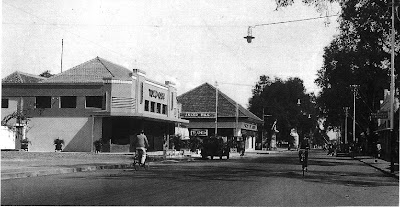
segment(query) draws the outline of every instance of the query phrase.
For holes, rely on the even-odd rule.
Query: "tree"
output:
[[[270,115],[265,121],[264,127],[268,132],[271,128],[272,124],[276,119],[277,123],[277,129],[279,130],[278,139],[291,142],[290,130],[293,128],[303,129],[303,132],[308,132],[315,127],[316,119],[317,115],[314,102],[315,98],[314,94],[307,94],[302,80],[296,77],[285,80],[278,78],[272,79],[268,76],[263,75],[253,88],[252,92],[253,94],[249,101],[249,110],[260,117],[262,117],[267,114]],[[299,99],[301,104],[297,105]]]
[[[322,12],[330,10],[328,9],[330,4],[336,2],[340,2],[340,0],[301,0],[302,3],[309,6],[314,6],[316,9],[318,11],[322,13]],[[287,7],[292,5],[296,2],[293,0],[275,0],[277,6],[277,10],[281,8]]]
[[[366,0],[364,1],[346,1],[339,3],[342,9],[342,13],[339,19],[340,27],[340,34],[325,49],[323,66],[318,72],[318,77],[315,81],[322,90],[317,100],[318,104],[327,118],[328,125],[332,127],[339,126],[344,122],[345,113],[343,107],[353,106],[353,93],[350,86],[354,84],[359,85],[356,103],[356,110],[357,134],[363,133],[367,135],[367,140],[360,140],[360,142],[374,143],[375,139],[371,132],[375,131],[377,125],[375,120],[369,118],[370,113],[379,110],[380,106],[379,101],[383,99],[383,90],[389,88],[390,80],[390,61],[391,43],[390,39],[391,27],[391,9],[389,9],[390,0]],[[396,54],[399,50],[399,37],[397,31],[396,38]],[[400,64],[398,55],[395,60],[395,65]],[[398,20],[395,26],[398,29],[400,25]]]
[[[47,78],[49,78],[55,75],[53,74],[51,74],[49,70],[45,70],[47,71],[42,72],[39,76]]]

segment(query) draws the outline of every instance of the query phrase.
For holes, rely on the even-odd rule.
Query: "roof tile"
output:
[[[46,79],[47,78],[31,74],[25,73],[19,71],[15,71],[15,72],[2,79],[2,83],[36,83]]]
[[[46,80],[42,81],[44,83],[86,83],[99,82],[103,82],[103,78],[115,78],[121,80],[130,80],[130,76],[131,70],[126,68],[99,57],[93,59],[76,66],[62,73],[56,75]]]
[[[177,97],[178,102],[182,104],[182,112],[211,112],[215,111],[215,107],[216,101],[215,99],[216,95],[216,88],[208,83],[205,83]],[[239,113],[239,117],[247,117],[253,120],[260,122],[262,120],[236,102],[220,91],[218,89],[218,117],[236,117],[236,104],[238,105]]]

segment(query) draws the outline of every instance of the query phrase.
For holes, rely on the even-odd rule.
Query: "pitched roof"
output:
[[[36,83],[46,79],[47,78],[36,75],[25,73],[18,71],[13,72],[13,73],[2,79],[2,83]]]
[[[205,83],[177,97],[178,102],[182,104],[182,112],[211,112],[215,111],[215,107],[216,101],[215,99],[216,95],[216,88],[208,83]],[[257,122],[261,122],[262,120],[236,102],[220,91],[218,89],[218,117],[236,117],[236,104],[238,105],[239,113],[239,117],[247,117]]]
[[[83,63],[43,81],[43,83],[84,83],[103,82],[103,78],[115,78],[121,80],[130,80],[130,76],[131,70],[119,65],[99,57],[93,59]]]

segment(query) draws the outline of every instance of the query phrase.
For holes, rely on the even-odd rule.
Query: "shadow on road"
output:
[[[351,186],[362,187],[393,186],[398,186],[398,182],[390,179],[381,179],[388,176],[379,172],[364,172],[359,170],[364,167],[354,160],[346,159],[340,159],[339,161],[334,159],[316,158],[310,159],[310,171],[303,177],[300,165],[296,156],[289,157],[270,157],[267,159],[248,159],[226,160],[216,160],[200,162],[158,165],[151,166],[150,170],[146,171],[135,171],[132,169],[126,169],[118,173],[107,176],[102,175],[84,176],[80,177],[82,179],[125,179],[129,180],[138,178],[147,179],[173,180],[175,182],[235,182],[239,181],[252,182],[259,182],[263,178],[290,179],[300,179],[306,182],[310,182]],[[75,179],[79,177],[72,177]]]

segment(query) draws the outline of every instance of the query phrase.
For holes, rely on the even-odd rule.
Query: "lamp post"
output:
[[[215,137],[217,136],[218,122],[218,85],[216,80],[215,84],[216,88],[215,86],[216,91],[215,89],[216,96],[215,103]]]
[[[353,93],[353,142],[355,143],[357,142],[356,133],[356,121],[355,123],[356,117],[356,94],[359,86],[357,85],[351,85],[351,86]]]
[[[261,26],[265,26],[279,24],[290,23],[306,21],[314,20],[323,18],[327,18],[335,16],[339,16],[339,14],[333,14],[335,15],[330,15],[311,18],[301,19],[285,21],[277,22],[267,23],[263,24],[259,24],[251,26],[248,27],[248,35],[244,37],[247,41],[249,43],[253,42],[252,41],[255,37],[252,36],[252,28],[258,27]]]
[[[263,107],[262,114],[263,122],[262,137],[262,144],[264,140],[265,125],[265,117],[269,117],[273,116],[269,114],[265,114],[264,109]],[[267,138],[268,140],[268,137]]]
[[[395,143],[394,128],[394,107],[395,81],[395,76],[394,72],[395,68],[394,69],[395,59],[395,8],[395,0],[392,0],[391,5],[392,3],[392,10],[391,21],[392,25],[391,32],[391,72],[390,93],[390,138],[389,136],[390,142],[390,158],[391,162],[390,169],[391,173],[394,173],[394,147]],[[400,130],[399,133],[400,135]]]
[[[348,125],[347,127],[348,112],[349,107],[344,107],[345,111],[345,133],[344,140],[344,144],[347,144],[348,140],[347,135],[348,137],[347,133],[347,129]]]

